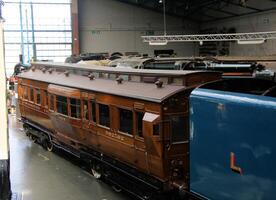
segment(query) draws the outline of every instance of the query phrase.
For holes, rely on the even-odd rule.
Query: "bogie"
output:
[[[93,176],[97,179],[100,179],[102,176],[102,172],[101,165],[99,164],[93,164],[91,168],[91,172]]]

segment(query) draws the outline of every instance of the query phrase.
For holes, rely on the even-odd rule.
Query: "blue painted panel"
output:
[[[276,98],[261,96],[219,91],[206,89],[197,89],[192,92],[190,99],[190,126],[191,130],[190,134],[190,184],[191,190],[210,199],[219,200],[249,200],[253,199],[262,200],[271,200],[276,198]],[[235,153],[235,165],[241,168],[243,173],[241,175],[230,170],[230,152]]]

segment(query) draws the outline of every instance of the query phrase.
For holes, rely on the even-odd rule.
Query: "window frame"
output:
[[[96,103],[98,102],[94,99],[88,99],[88,105],[90,109],[89,112],[89,119],[92,123],[101,125],[99,123],[99,118],[96,116],[99,116],[99,113],[97,111],[98,107],[97,109],[98,106],[96,105],[99,104],[108,105],[109,107],[109,115],[111,116],[110,106],[108,104],[100,103]],[[95,109],[93,108],[92,103],[94,103],[95,107]],[[93,113],[94,111],[94,115]],[[110,122],[111,124],[111,121]]]
[[[29,87],[29,101],[33,103],[35,103],[35,96],[34,92],[35,92],[33,87]]]
[[[22,86],[23,90],[23,94],[22,97],[24,98],[21,98],[25,101],[29,101],[29,87],[25,85]],[[25,96],[25,91],[26,93],[27,96]]]
[[[48,94],[48,107],[49,111],[55,112],[56,110],[56,95],[49,93]],[[51,102],[52,99],[50,98],[53,97],[53,102]]]
[[[72,118],[76,120],[81,120],[82,118],[82,109],[81,111],[82,107],[82,103],[81,99],[69,97],[67,97],[67,110],[69,106],[68,115],[68,117]],[[73,99],[75,99],[77,103],[78,100],[80,104],[79,105],[79,106],[76,105],[78,104],[75,104],[76,110],[76,116],[77,114],[77,108],[78,106],[79,108],[79,117],[76,117],[72,116],[71,101]]]
[[[81,119],[85,121],[90,121],[90,110],[89,103],[89,99],[84,98],[86,99],[81,99]],[[88,114],[87,112],[88,116],[88,120],[86,117],[84,111],[84,107],[85,103],[84,105],[85,100],[87,103],[87,110]]]
[[[134,110],[134,114],[135,120],[134,118],[135,122],[134,123],[135,127],[134,125],[135,129],[135,134],[136,138],[140,140],[144,140],[143,126],[143,117],[142,119],[142,137],[139,135],[138,130],[138,113],[143,113],[143,116],[144,118],[145,112],[144,110]]]
[[[23,96],[24,92],[23,94],[24,88],[23,90],[24,86],[20,84],[18,86],[18,99],[23,100]]]
[[[43,104],[44,107],[46,108],[50,107],[49,106],[48,102],[49,104],[48,99],[49,94],[47,90],[43,90],[42,89],[44,98],[42,99],[44,99]]]
[[[117,124],[117,132],[121,134],[125,135],[129,137],[134,137],[135,133],[134,120],[135,120],[134,115],[135,111],[134,113],[134,110],[128,107],[117,106],[116,108],[117,112],[117,114],[119,121],[118,119],[116,126]],[[120,114],[120,109],[130,111],[132,114],[132,130],[131,134],[124,132],[120,130],[120,124],[121,126],[120,121],[121,123],[120,119],[121,121]]]
[[[35,97],[35,104],[40,105],[42,105],[42,98],[41,89],[39,88],[34,88],[35,93],[34,91]],[[38,95],[37,91],[39,91],[40,101],[40,102],[39,104],[37,100],[39,99],[38,98],[37,99]]]
[[[159,120],[157,121],[156,122],[152,124],[152,136],[157,137],[161,137],[161,121]],[[158,134],[156,134],[155,129],[156,126],[158,129]]]
[[[112,115],[111,110],[111,108],[109,104],[101,102],[97,102],[96,104],[97,118],[97,125],[101,127],[106,129],[111,130],[112,123],[111,120],[111,113]],[[109,127],[104,125],[100,124],[100,105],[108,106],[109,110]]]
[[[172,144],[181,144],[186,142],[185,138],[185,134],[189,134],[189,116],[181,113],[182,114],[175,114],[170,116],[170,123],[171,141]],[[183,141],[174,141],[173,138],[173,125],[172,120],[171,118],[173,117],[179,117],[179,118],[183,117],[184,119],[183,126],[184,124],[184,129],[182,129],[186,132],[184,132],[184,136]],[[187,137],[189,137],[188,135]]]
[[[61,115],[68,117],[70,117],[69,106],[69,98],[67,96],[55,95],[55,108],[56,108],[55,112]],[[66,102],[67,114],[62,113],[58,112],[58,107],[57,102],[60,102],[58,101],[57,100],[58,96],[66,98]]]

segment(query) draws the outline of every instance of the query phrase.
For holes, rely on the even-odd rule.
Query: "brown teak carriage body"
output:
[[[153,186],[159,191],[167,191],[177,187],[188,188],[189,170],[189,95],[192,89],[203,83],[219,79],[222,75],[216,72],[180,71],[175,72],[160,70],[124,70],[100,67],[90,67],[78,65],[68,65],[45,63],[34,63],[32,68],[19,76],[19,101],[21,113],[25,123],[34,128],[48,134],[52,143],[69,151],[79,156],[86,155],[91,163],[96,163],[104,168],[105,173],[113,167],[118,171],[127,174],[130,178],[139,179],[132,181],[139,184],[139,180]],[[124,188],[123,183],[116,183]]]

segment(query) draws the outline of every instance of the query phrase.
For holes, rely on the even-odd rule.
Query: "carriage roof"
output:
[[[35,63],[30,70],[21,73],[18,77],[32,80],[45,82],[51,84],[91,91],[138,99],[159,103],[171,96],[179,92],[183,91],[192,87],[195,79],[201,77],[203,72],[197,71],[179,71],[177,72],[165,70],[150,70],[116,69],[109,67],[89,66],[76,64],[44,63]],[[129,78],[126,74],[130,76],[145,77],[156,80],[159,78],[165,80],[163,85],[159,88],[155,83],[155,81],[131,81],[127,79]],[[112,79],[96,76],[91,79],[89,76],[93,72],[111,74],[116,74],[125,77],[121,84],[114,77]],[[168,83],[168,78],[175,77],[181,84]],[[75,73],[80,70],[89,71],[90,73],[82,74]],[[205,72],[209,74],[214,72]],[[53,68],[56,70],[48,70]]]
[[[42,68],[47,68],[45,69],[51,68],[67,70],[74,70],[92,72],[112,73],[123,74],[129,74],[150,75],[157,75],[161,77],[169,77],[167,76],[173,77],[186,75],[198,73],[202,73],[202,71],[188,70],[183,71],[169,70],[156,70],[142,69],[122,68],[111,67],[81,64],[69,63],[60,63],[40,62],[31,63],[33,67]],[[209,72],[205,71],[205,73],[212,73],[214,72]]]

